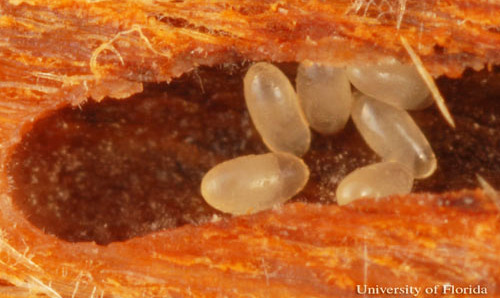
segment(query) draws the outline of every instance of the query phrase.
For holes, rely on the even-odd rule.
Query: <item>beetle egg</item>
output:
[[[365,167],[359,168],[348,175],[340,182],[336,191],[337,201],[339,205],[345,205],[359,198],[366,197],[378,198],[396,194],[406,194],[410,193],[413,185],[413,177],[407,168],[398,162],[389,161],[373,164]]]
[[[435,171],[437,164],[436,158],[432,149],[426,138],[417,125],[406,111],[394,107],[361,94],[356,94],[351,116],[358,130],[368,145],[380,156],[385,160],[390,160],[397,161],[408,167],[415,178],[424,178],[429,176]]]
[[[247,214],[271,208],[276,204],[285,202],[303,189],[309,178],[309,169],[301,159],[291,154],[285,153],[269,153],[260,155],[250,155],[236,158],[217,165],[213,168],[203,177],[201,185],[201,193],[207,203],[213,207],[221,211],[234,214]]]
[[[415,67],[412,65],[405,65],[400,63],[395,59],[389,59],[375,65],[356,67],[358,66],[351,66],[347,67],[347,74],[351,82],[359,91],[376,99],[406,110],[422,109],[427,107],[432,104],[433,100],[430,95],[430,91]]]
[[[320,133],[327,134],[335,133],[343,129],[349,118],[352,102],[352,97],[350,84],[346,74],[344,68],[339,68],[307,62],[302,62],[299,66],[296,80],[296,84],[298,96],[305,115],[311,127]]]
[[[289,152],[301,157],[309,148],[311,136],[310,130],[300,107],[297,96],[288,78],[276,67],[268,63],[261,62],[253,65],[246,74],[244,80],[244,93],[247,106],[252,120],[257,130],[260,134],[264,142],[271,151],[278,152]]]

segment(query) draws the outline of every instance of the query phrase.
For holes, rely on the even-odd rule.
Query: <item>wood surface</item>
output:
[[[201,66],[236,65],[250,61],[297,62],[306,59],[339,65],[369,63],[388,56],[411,62],[401,40],[407,40],[430,74],[460,77],[465,68],[490,70],[494,80],[499,79],[494,65],[500,65],[500,2],[464,0],[429,1],[118,1],[74,1],[0,0],[0,292],[3,297],[216,297],[358,297],[354,286],[361,284],[388,286],[480,285],[488,289],[487,297],[498,297],[500,293],[500,245],[498,197],[479,190],[462,190],[458,184],[455,192],[414,194],[377,200],[368,199],[345,207],[329,204],[295,202],[276,209],[253,215],[232,218],[224,217],[219,222],[184,226],[102,246],[91,242],[67,242],[34,226],[13,202],[7,167],[16,146],[39,119],[67,106],[81,106],[87,99],[99,101],[106,97],[124,99],[142,91],[145,85],[173,80]],[[491,92],[484,98],[489,104],[480,117],[498,116],[498,93]],[[494,134],[489,148],[498,149],[498,134]],[[490,120],[491,129],[498,129],[496,120]],[[306,196],[318,195],[313,188]]]

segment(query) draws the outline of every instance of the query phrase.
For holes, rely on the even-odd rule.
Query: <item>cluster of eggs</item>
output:
[[[343,129],[350,117],[368,146],[382,158],[382,162],[359,168],[345,177],[340,183],[336,191],[337,203],[342,205],[362,197],[380,197],[396,194],[405,194],[411,191],[414,179],[420,179],[430,176],[437,167],[436,158],[428,141],[406,110],[422,109],[433,103],[430,92],[414,66],[401,64],[393,58],[370,66],[341,68],[309,62],[302,62],[299,66],[296,81],[296,92],[288,79],[279,68],[269,63],[259,62],[250,67],[244,78],[244,96],[250,116],[263,141],[272,153],[243,156],[218,164],[204,176],[201,185],[201,193],[208,204],[221,211],[233,214],[246,214],[271,208],[276,204],[285,202],[302,190],[309,178],[309,169],[300,157],[309,150],[311,138],[311,128],[322,134],[334,134]],[[350,84],[357,88],[353,92]]]

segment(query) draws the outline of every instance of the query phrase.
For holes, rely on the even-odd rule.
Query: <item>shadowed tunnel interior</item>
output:
[[[248,115],[243,99],[242,80],[248,64],[200,68],[170,83],[146,84],[143,92],[124,100],[106,99],[99,103],[90,100],[80,107],[66,107],[38,120],[16,148],[8,163],[8,172],[13,182],[11,193],[15,204],[36,227],[67,241],[94,241],[101,244],[124,240],[159,230],[173,228],[188,224],[200,224],[225,215],[208,206],[201,197],[199,186],[204,173],[219,162],[243,155],[267,152]],[[476,72],[467,71],[461,79],[438,78],[437,82],[457,123],[456,130],[449,128],[434,106],[412,114],[428,138],[438,158],[438,169],[432,177],[415,182],[414,192],[438,192],[477,187],[476,174],[480,174],[494,186],[500,188],[500,70]],[[350,120],[345,130],[334,136],[324,136],[314,133],[310,151],[303,157],[311,171],[311,177],[305,189],[291,200],[325,204],[335,203],[335,188],[342,178],[357,167],[375,162],[379,159],[369,150]],[[280,68],[294,81],[297,64],[280,64]]]

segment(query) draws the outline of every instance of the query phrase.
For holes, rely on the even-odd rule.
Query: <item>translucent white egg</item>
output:
[[[244,77],[244,93],[246,102],[252,121],[267,147],[272,151],[277,152],[288,152],[299,156],[303,155],[309,149],[311,136],[310,129],[301,109],[296,93],[287,77],[276,67],[269,63],[262,62],[252,65]]]
[[[409,110],[423,109],[431,105],[433,101],[428,88],[415,66],[407,64],[402,64],[395,59],[387,59],[374,65],[358,66],[348,66],[346,69],[350,82],[361,92],[369,96],[402,109]]]
[[[297,93],[305,115],[312,129],[324,134],[333,134],[343,129],[349,119],[352,103],[351,87],[344,68],[339,68],[331,66],[318,64],[306,61],[299,64],[296,81]]]
[[[437,161],[434,153],[428,141],[420,129],[407,112],[403,110],[361,94],[356,94],[351,116],[358,130],[368,145],[373,150],[386,161],[397,161],[409,168],[415,178],[424,178],[430,176],[435,170],[437,166]]]
[[[408,169],[400,163],[391,161],[389,162],[382,162],[359,168],[347,175],[340,183],[336,191],[337,203],[340,205],[345,205],[357,199],[366,197],[377,198],[398,194],[406,194],[410,193],[413,185],[413,177]]]
[[[248,214],[271,208],[276,204],[283,203],[302,190],[309,178],[309,170],[307,166],[300,158],[288,153],[267,153],[269,154],[243,156],[218,164],[203,176],[201,187],[201,193],[207,203],[220,211],[233,214]]]

